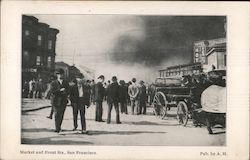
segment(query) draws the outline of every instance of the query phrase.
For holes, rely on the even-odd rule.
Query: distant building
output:
[[[159,74],[161,75],[158,75],[162,78],[167,77],[176,77],[185,75],[189,75],[198,73],[202,72],[202,70],[201,63],[190,63],[192,64],[187,64],[179,65],[168,67],[165,69],[159,70]]]
[[[69,72],[70,68],[70,67],[67,63],[63,62],[56,62],[55,65],[55,70],[59,69],[59,68],[64,70],[64,75],[66,79],[69,79],[69,74],[70,70]]]
[[[203,65],[204,63],[206,66],[207,62],[207,54],[210,49],[214,46],[216,45],[225,44],[226,42],[226,38],[217,38],[219,39],[203,40],[194,42],[193,57],[193,63],[195,63],[199,62]]]
[[[76,75],[80,73],[81,73],[79,69],[74,65],[70,66],[69,67],[69,80],[71,80],[75,78],[75,74]]]
[[[55,54],[56,40],[56,36],[59,32],[59,30],[54,28],[50,28],[48,24],[44,23],[40,23],[36,17],[32,16],[23,15],[22,18],[22,77],[23,81],[27,81],[31,79],[32,78],[41,78],[46,80],[50,77],[49,76],[53,74],[55,69],[55,60],[56,52]]]
[[[207,63],[202,67],[207,71],[209,71],[215,69],[222,70],[226,70],[226,43],[220,43],[222,44],[217,44],[211,47],[208,51],[206,55],[207,59]]]

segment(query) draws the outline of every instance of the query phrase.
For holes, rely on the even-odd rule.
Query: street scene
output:
[[[41,100],[38,104],[27,99],[23,100],[22,119],[22,144],[45,144],[60,145],[64,144],[75,145],[99,145],[138,146],[160,146],[158,145],[165,146],[190,146],[218,146],[225,145],[225,129],[219,128],[221,127],[215,129],[215,135],[209,135],[204,127],[194,127],[191,122],[185,127],[179,125],[176,116],[176,109],[174,109],[169,113],[169,117],[163,120],[154,116],[151,107],[147,115],[134,116],[129,114],[121,114],[122,125],[115,124],[115,117],[112,117],[111,125],[107,125],[106,123],[96,123],[94,119],[95,117],[95,112],[94,105],[91,105],[86,111],[86,118],[87,128],[89,131],[89,135],[81,135],[80,129],[76,131],[72,131],[73,122],[72,113],[72,107],[68,106],[65,112],[62,128],[63,132],[59,134],[53,132],[54,126],[53,120],[46,118],[50,113],[51,107],[44,107],[49,105],[49,102],[45,100]],[[104,113],[104,120],[106,120],[107,111]],[[104,111],[108,106],[104,105]],[[31,106],[27,104],[34,104]]]
[[[226,146],[226,67],[227,63],[226,52],[226,30],[227,26],[226,17],[222,16],[163,16],[117,15],[22,15],[22,82],[21,123],[21,144],[70,145],[151,146]]]

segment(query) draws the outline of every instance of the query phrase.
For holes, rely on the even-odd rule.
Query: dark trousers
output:
[[[119,108],[118,102],[112,102],[108,103],[108,114],[107,123],[110,123],[111,121],[111,114],[113,105],[114,105],[116,113],[116,123],[120,123]]]
[[[54,111],[54,106],[52,106],[51,109],[49,117],[52,118]]]
[[[64,114],[66,107],[66,103],[65,105],[57,106],[54,107],[55,122],[55,127],[57,132],[58,130],[58,133],[61,129],[61,125],[63,120]]]
[[[120,102],[121,112],[122,113],[127,113],[125,114],[129,113],[127,111],[127,103],[125,102]]]
[[[95,120],[98,121],[102,121],[103,110],[102,101],[97,101],[96,104],[96,113]]]
[[[78,111],[80,111],[81,124],[82,130],[86,130],[86,126],[85,111],[85,104],[83,99],[81,98],[79,98],[78,102],[72,104],[73,112],[73,119],[74,129],[76,129],[78,127],[77,122],[78,115]]]
[[[142,114],[146,114],[146,101],[142,101],[142,99],[139,103],[139,114],[144,113]]]

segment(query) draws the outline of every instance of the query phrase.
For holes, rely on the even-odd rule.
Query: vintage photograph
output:
[[[227,110],[226,98],[227,70],[227,16],[203,15],[182,16],[174,15],[95,14],[23,14],[21,29],[22,33],[21,62],[21,86],[21,144],[28,145],[74,145],[107,146],[227,146],[226,116]]]

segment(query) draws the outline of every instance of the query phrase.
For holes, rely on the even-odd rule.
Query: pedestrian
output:
[[[95,97],[94,99],[95,93],[95,83],[94,79],[93,79],[90,84],[91,90],[91,98],[90,96],[91,103],[95,104]]]
[[[105,77],[102,75],[101,74],[98,78],[98,82],[95,85],[95,92],[94,90],[95,95],[94,98],[95,96],[96,111],[95,120],[98,122],[104,122],[102,118],[103,112],[103,106],[102,106],[104,95],[105,97],[105,90],[103,86],[103,84]]]
[[[127,92],[127,105],[130,106],[131,106],[131,104],[130,97],[128,93],[128,90],[129,86],[133,83],[130,81],[126,84]]]
[[[33,98],[34,96],[35,89],[36,81],[35,83],[35,78],[34,78],[30,80],[29,83],[29,98]]]
[[[138,98],[139,100],[139,114],[146,114],[146,107],[147,95],[146,86],[144,85],[144,81],[141,80],[140,83]]]
[[[116,112],[116,122],[117,124],[121,124],[120,120],[119,111],[119,93],[120,89],[119,91],[119,86],[117,82],[117,78],[118,77],[114,76],[112,78],[112,83],[108,86],[107,93],[108,110],[108,114],[107,123],[110,124],[111,120],[111,115],[113,104]]]
[[[35,98],[40,98],[41,100],[42,96],[43,88],[43,83],[41,78],[40,77],[36,84],[36,85],[35,89],[36,87],[35,92]]]
[[[64,70],[62,69],[58,69],[56,72],[57,79],[56,80],[52,82],[51,87],[52,100],[54,109],[55,121],[55,132],[59,133],[61,130],[61,125],[63,120],[64,114],[68,100],[67,100],[69,89],[69,83],[65,80],[63,78],[64,74]]]
[[[132,83],[129,87],[128,89],[128,93],[130,98],[131,103],[132,115],[134,115],[134,110],[136,110],[136,114],[138,114],[138,97],[139,89],[137,84],[136,83],[136,78],[132,78]]]
[[[86,127],[85,110],[85,106],[89,107],[90,103],[89,104],[90,95],[90,91],[89,87],[85,84],[83,78],[84,78],[83,74],[80,73],[76,75],[75,83],[74,85],[70,87],[69,95],[71,103],[73,110],[73,124],[74,126],[73,131],[75,131],[77,129],[78,125],[77,123],[78,111],[80,111],[81,125],[82,129],[81,133],[83,134],[87,134]]]
[[[29,83],[26,81],[25,81],[22,86],[22,98],[28,98],[29,92]]]
[[[124,80],[120,80],[120,86],[119,90],[121,91],[119,91],[120,101],[121,113],[123,113],[128,114],[127,109],[127,97],[128,91],[127,93],[127,88],[126,84]]]
[[[88,101],[89,103],[89,107],[91,104],[91,92],[92,94],[91,81],[90,80],[86,80],[86,86],[89,92],[89,97]],[[88,107],[87,106],[87,108],[88,108]]]
[[[53,102],[53,98],[51,98],[52,96],[51,92],[51,88],[52,82],[56,79],[55,76],[51,76],[50,78],[50,82],[48,83],[47,88],[45,92],[45,97],[46,99],[50,99],[51,106],[51,110],[49,116],[47,116],[47,118],[52,119],[54,111]]]

